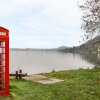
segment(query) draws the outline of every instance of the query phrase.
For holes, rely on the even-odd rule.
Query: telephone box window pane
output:
[[[5,72],[5,67],[1,65],[0,68],[0,73]]]
[[[0,59],[2,59],[2,54],[0,54]]]
[[[0,53],[5,53],[5,48],[0,48]]]
[[[3,59],[2,64],[2,66],[5,66],[5,61]]]
[[[5,47],[5,42],[1,41],[0,42],[0,47]]]
[[[2,42],[2,46],[5,47],[5,42]]]
[[[0,48],[0,53],[2,53],[2,48]]]
[[[0,91],[2,91],[2,86],[0,86]]]
[[[4,91],[5,90],[4,87],[0,86],[0,91]]]
[[[5,67],[3,67],[2,72],[5,72]]]
[[[5,54],[0,54],[0,59],[5,59]]]
[[[5,59],[5,54],[2,54],[2,59]]]
[[[2,65],[2,61],[0,59],[0,68]]]
[[[5,61],[4,60],[0,60],[0,67],[3,66],[5,66]]]
[[[2,53],[5,53],[5,48],[2,48]]]
[[[2,67],[0,65],[0,72],[2,72]]]
[[[3,84],[1,80],[0,81],[0,85],[2,85]]]
[[[2,42],[0,40],[0,48],[2,46]]]
[[[1,81],[0,79],[0,85],[1,85],[5,84],[4,80]]]
[[[3,75],[1,74],[0,74],[0,78],[1,80]]]
[[[0,69],[0,73],[2,73],[3,72],[1,66]]]
[[[0,79],[5,79],[5,75],[4,74],[0,74]],[[4,82],[4,81],[3,80],[3,82]]]
[[[2,69],[1,65],[0,68],[0,73],[3,72]]]

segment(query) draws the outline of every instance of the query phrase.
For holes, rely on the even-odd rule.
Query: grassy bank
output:
[[[11,90],[11,94],[9,96],[5,97],[0,97],[0,100],[100,100],[100,69],[85,69],[87,70],[79,69],[81,70],[64,71],[57,72],[53,73],[44,74],[44,75],[49,77],[53,77],[65,80],[64,82],[57,83],[53,84],[45,85],[29,81],[23,80],[19,80],[12,79],[10,82]]]

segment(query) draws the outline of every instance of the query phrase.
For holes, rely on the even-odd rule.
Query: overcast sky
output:
[[[0,26],[2,26],[9,29],[10,31],[10,47],[23,48],[53,48],[61,46],[67,46],[72,47],[70,46],[75,46],[79,45],[79,41],[81,40],[82,30],[80,29],[82,21],[81,18],[81,14],[80,10],[77,6],[77,1],[79,0],[0,0]]]

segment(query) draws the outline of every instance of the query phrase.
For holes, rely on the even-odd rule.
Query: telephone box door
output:
[[[9,39],[8,32],[10,32],[6,29],[2,27],[0,27],[0,96],[4,96],[9,94]]]

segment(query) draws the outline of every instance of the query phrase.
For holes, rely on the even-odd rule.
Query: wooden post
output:
[[[25,76],[27,76],[27,73],[25,73]]]
[[[22,70],[19,70],[19,79],[22,79],[21,73],[22,75]]]
[[[16,71],[16,79],[18,79],[18,71]]]

